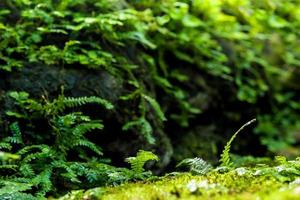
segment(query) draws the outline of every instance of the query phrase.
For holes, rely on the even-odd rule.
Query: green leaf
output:
[[[155,111],[157,115],[161,121],[165,121],[167,120],[165,116],[160,107],[159,103],[153,98],[144,94],[142,94],[142,96],[152,107]]]

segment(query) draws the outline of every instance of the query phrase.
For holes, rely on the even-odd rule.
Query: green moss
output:
[[[194,175],[190,173],[180,173],[176,172],[168,174],[163,177],[153,177],[144,182],[127,183],[117,186],[104,187],[91,189],[86,191],[74,191],[58,200],[72,199],[76,200],[85,199],[118,200],[169,200],[182,199],[186,200],[203,199],[221,200],[234,199],[268,199],[272,200],[299,199],[300,191],[300,159],[292,160],[288,160],[282,156],[276,156],[275,159],[270,161],[269,164],[256,164],[250,167],[241,167],[236,163],[230,167],[223,166],[212,169],[202,175]],[[194,161],[191,165],[198,165]],[[198,164],[199,169],[203,164]]]
[[[115,200],[127,200],[131,199],[142,200],[161,200],[184,199],[190,200],[197,199],[225,199],[223,200],[232,199],[297,199],[300,193],[300,186],[294,183],[284,183],[272,176],[265,175],[259,176],[254,175],[247,170],[246,171],[240,170],[243,168],[237,168],[237,169],[223,174],[215,171],[205,176],[194,176],[188,173],[184,173],[173,176],[165,177],[155,181],[131,183],[124,184],[120,186],[103,188],[96,188],[85,192],[79,191],[74,192],[60,199],[60,200],[67,199],[92,199]]]

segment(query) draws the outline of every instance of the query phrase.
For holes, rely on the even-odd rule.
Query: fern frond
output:
[[[17,199],[20,200],[39,200],[41,199],[33,196],[33,195],[20,192],[10,192],[12,193],[7,193],[0,195],[0,199],[17,200]]]
[[[45,145],[29,145],[31,146],[27,146],[23,148],[16,153],[18,155],[23,155],[31,151],[31,150],[38,149],[42,151],[44,148],[48,148],[49,150],[49,146]]]
[[[77,177],[78,173],[74,172],[76,171],[72,169],[72,166],[75,166],[73,165],[70,166],[70,164],[66,162],[60,161],[55,161],[51,163],[52,168],[55,169],[61,168],[62,169],[66,171],[66,172],[61,174],[61,176],[62,176],[75,183],[80,183],[79,179]]]
[[[1,150],[4,149],[8,150],[9,152],[12,148],[12,146],[9,142],[5,141],[1,141],[3,142],[0,142],[0,148]],[[8,138],[4,139],[5,140]]]
[[[152,107],[156,113],[158,117],[161,121],[165,121],[167,120],[158,102],[153,98],[147,95],[143,94],[142,95],[142,96]]]
[[[46,105],[43,106],[44,111],[46,114],[47,115],[57,115],[57,114],[62,112],[67,108],[73,108],[85,105],[90,103],[94,103],[105,107],[106,109],[110,109],[109,110],[114,108],[113,104],[112,104],[108,101],[99,97],[92,96],[88,97],[65,97],[64,95],[60,95],[57,99],[53,100],[53,102],[47,102]]]
[[[7,170],[10,170],[17,171],[18,169],[18,165],[10,164],[1,164],[0,166],[0,170],[6,169],[5,170],[9,169]]]
[[[103,106],[107,109],[113,109],[114,107],[111,103],[106,100],[103,99],[99,97],[91,96],[89,97],[64,97],[63,102],[66,107],[71,107],[71,108],[84,105],[90,103],[95,103]]]
[[[52,176],[52,169],[47,168],[47,169],[43,171],[34,178],[31,181],[32,184],[36,186],[39,186],[39,190],[36,195],[39,197],[44,197],[48,191],[50,191],[52,187],[51,174]]]
[[[32,177],[36,174],[35,173],[32,166],[28,164],[24,164],[19,168],[19,172],[25,177]]]
[[[16,160],[20,159],[20,156],[18,155],[9,153],[3,152],[0,151],[0,160],[4,161],[9,160]]]
[[[22,144],[23,142],[22,135],[20,129],[20,128],[17,122],[15,122],[10,125],[10,129],[13,134],[13,136],[7,138],[8,141],[13,144]]]
[[[256,119],[253,119],[243,125],[240,129],[237,129],[239,130],[235,132],[227,143],[221,155],[220,162],[221,162],[221,166],[228,166],[228,167],[232,164],[230,160],[230,152],[231,144],[238,134],[240,132],[247,126],[248,126],[256,121]]]
[[[40,152],[30,153],[28,155],[24,156],[23,156],[22,163],[28,163],[34,160],[41,158],[46,158],[50,156],[50,147],[49,147],[46,145],[31,145],[33,146],[28,146],[22,149],[18,152],[17,151],[17,155],[18,155],[24,155],[31,151],[30,150],[37,148],[41,151]]]
[[[15,193],[24,191],[29,190],[32,188],[32,184],[26,183],[15,182],[11,180],[0,180],[0,185],[3,187],[0,187],[0,198],[2,194],[3,195],[13,194]]]
[[[103,155],[101,148],[96,145],[93,143],[87,140],[78,140],[78,141],[73,143],[72,145],[72,149],[73,148],[77,146],[81,146],[86,147],[90,149],[95,152],[95,153],[99,155]]]
[[[88,177],[86,177],[89,182],[91,183],[96,181],[98,177],[98,173],[94,170],[90,170],[92,169],[88,170],[86,176]]]
[[[140,132],[141,135],[145,137],[146,141],[150,144],[154,144],[155,143],[155,139],[152,135],[152,131],[153,132],[151,124],[143,117],[140,118],[136,120],[130,121],[123,125],[122,130],[128,130],[134,127],[137,127]]]
[[[156,155],[149,151],[145,151],[141,150],[137,153],[136,157],[130,157],[125,160],[126,162],[130,163],[132,171],[137,174],[140,174],[144,172],[144,168],[143,168],[146,162],[151,160],[158,161],[159,159]]]
[[[212,166],[201,158],[197,157],[195,158],[190,158],[182,160],[176,167],[184,166],[188,166],[190,170],[190,172],[197,174],[204,175],[208,173],[212,168]]]
[[[86,123],[82,123],[77,125],[73,130],[73,134],[76,135],[81,135],[81,136],[90,131],[97,129],[103,129],[104,126],[103,125],[101,122],[102,121],[91,121],[93,122]]]

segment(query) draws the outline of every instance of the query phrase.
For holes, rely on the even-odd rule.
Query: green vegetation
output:
[[[152,181],[144,182],[130,183],[115,187],[97,188],[85,191],[81,190],[72,192],[58,200],[73,199],[97,199],[110,200],[118,199],[122,200],[137,199],[159,199],[163,200],[172,199],[219,199],[223,200],[230,199],[270,199],[286,200],[299,198],[299,171],[300,163],[299,159],[291,161],[287,161],[284,157],[277,157],[272,165],[257,165],[254,167],[241,166],[234,169],[225,171],[220,167],[212,170],[203,175],[192,175],[189,173],[170,174]]]
[[[243,125],[239,130],[235,132],[227,143],[221,155],[220,161],[222,166],[229,166],[233,164],[230,161],[230,151],[231,145],[233,141],[239,133],[240,132],[247,126],[256,121],[256,119],[254,119],[250,121]]]
[[[120,199],[177,199],[195,199],[199,197],[221,199],[252,199],[258,197],[272,199],[271,192],[285,199],[292,199],[299,194],[299,188],[300,104],[299,99],[300,51],[299,47],[300,1],[295,0],[125,0],[0,0],[0,199],[21,199],[71,198],[65,194],[71,192],[78,199],[87,198]],[[236,138],[240,131],[255,120],[250,121],[233,134],[242,123],[254,118],[258,119],[256,125],[243,131],[248,132]],[[188,169],[188,173],[176,172],[164,175],[178,169]]]

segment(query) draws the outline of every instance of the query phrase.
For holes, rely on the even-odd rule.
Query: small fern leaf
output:
[[[10,129],[13,134],[13,136],[8,138],[9,142],[15,144],[22,144],[23,142],[22,136],[21,133],[20,128],[17,122],[15,122],[10,125]]]
[[[158,156],[149,151],[145,151],[141,150],[137,153],[137,156],[135,157],[130,157],[125,160],[126,162],[130,163],[132,171],[136,173],[136,174],[140,174],[144,172],[144,166],[146,162],[152,160],[157,161],[159,160]]]
[[[102,105],[107,109],[113,109],[114,107],[110,102],[106,100],[99,97],[92,96],[90,97],[76,97],[78,98],[72,97],[64,97],[63,100],[64,105],[68,107],[75,107],[84,105],[90,103],[96,103],[100,105]]]
[[[144,94],[142,96],[152,107],[155,111],[158,117],[161,121],[165,121],[167,120],[158,102],[153,98]]]
[[[31,165],[27,164],[23,164],[19,169],[20,173],[25,177],[32,177],[36,174],[35,173]]]
[[[243,125],[240,129],[237,129],[239,130],[235,132],[225,146],[220,158],[221,166],[225,166],[230,167],[232,164],[230,160],[230,152],[231,144],[238,134],[240,132],[247,126],[248,126],[256,121],[256,119],[253,119]]]
[[[139,119],[127,122],[124,126],[123,124],[122,130],[128,130],[134,127],[137,127],[140,132],[141,135],[145,137],[146,141],[150,144],[154,144],[155,143],[155,139],[152,134],[153,131],[152,128],[151,124],[143,117],[139,118]]]
[[[12,194],[24,191],[29,190],[32,188],[32,184],[28,183],[24,183],[16,182],[9,180],[0,180],[0,185],[2,185],[2,187],[0,189],[0,197],[5,195]],[[12,198],[6,198],[9,199],[14,199]],[[3,199],[5,199],[4,197]]]
[[[86,147],[90,149],[95,152],[95,153],[99,155],[103,155],[103,154],[100,147],[99,147],[93,143],[87,140],[80,140],[78,141],[74,143],[73,143],[72,147],[81,146]]]
[[[189,159],[191,158],[185,159],[179,163],[176,167],[187,166],[189,167],[189,171],[192,173],[196,174],[203,175],[207,174],[212,168],[212,166],[201,158],[197,157],[195,158]]]
[[[0,148],[1,150],[5,149],[9,151],[12,149],[12,146],[9,142],[3,141],[1,142],[0,143]]]
[[[104,125],[99,122],[101,121],[97,122],[99,121],[94,121],[92,122],[86,123],[82,123],[76,126],[73,130],[73,134],[79,136],[79,135],[81,136],[90,131],[97,129],[103,129]]]
[[[52,182],[51,180],[52,170],[51,168],[43,171],[34,178],[32,179],[31,183],[36,186],[39,186],[40,188],[36,195],[39,197],[44,197],[48,191],[49,192],[52,188]]]

